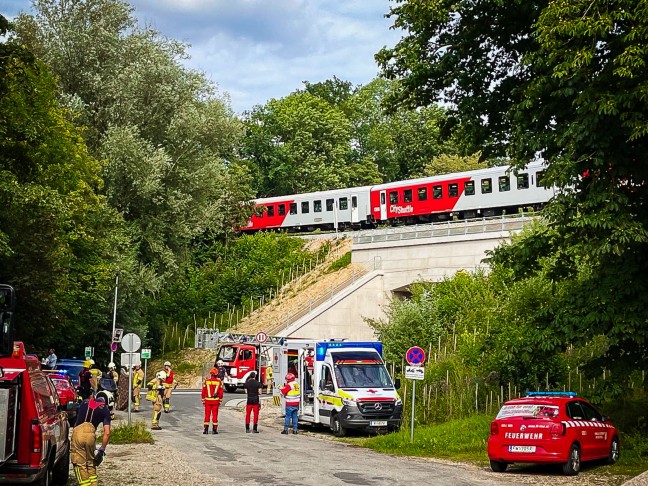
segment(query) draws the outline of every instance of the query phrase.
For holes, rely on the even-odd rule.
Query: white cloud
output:
[[[336,76],[355,85],[369,83],[379,72],[373,56],[385,45],[393,46],[401,35],[389,29],[391,21],[383,17],[389,10],[389,0],[131,0],[141,24],[147,23],[165,35],[191,44],[187,66],[202,71],[225,92],[230,94],[234,110],[239,113],[266,102],[271,98],[281,98],[303,86],[302,81],[319,82]],[[15,15],[19,3],[25,11],[29,9],[29,0],[0,0],[0,12]]]

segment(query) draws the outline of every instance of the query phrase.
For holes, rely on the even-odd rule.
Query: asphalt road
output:
[[[231,407],[246,396],[242,393],[228,394],[219,414],[219,435],[202,435],[203,408],[198,392],[175,391],[171,403],[171,412],[162,416],[160,421],[161,431],[154,431],[155,439],[186,455],[190,464],[202,473],[214,476],[218,484],[265,485],[377,485],[422,485],[455,486],[516,484],[505,478],[480,468],[385,455],[332,440],[329,431],[304,427],[303,433],[296,435],[282,435],[279,424],[260,426],[260,434],[245,434],[243,414]],[[144,412],[148,415],[150,407],[145,407]]]

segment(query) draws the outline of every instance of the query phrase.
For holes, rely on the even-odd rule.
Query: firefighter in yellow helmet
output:
[[[133,405],[132,412],[139,412],[140,400],[140,392],[142,387],[144,383],[144,373],[140,365],[135,365],[133,369],[133,380],[132,384],[133,390],[132,389],[133,399]]]
[[[167,378],[166,371],[158,371],[156,374],[154,379],[147,384],[149,391],[146,398],[153,402],[153,411],[151,429],[154,430],[160,430],[159,421],[161,415],[164,392],[165,392],[164,381]]]

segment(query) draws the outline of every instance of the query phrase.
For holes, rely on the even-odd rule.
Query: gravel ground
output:
[[[176,486],[207,485],[215,485],[219,484],[215,477],[205,475],[194,470],[186,455],[168,445],[159,442],[154,444],[109,445],[104,462],[99,469],[99,480],[101,485],[136,485],[149,484],[161,481],[165,484]],[[546,467],[536,473],[533,469],[526,467],[522,472],[514,468],[503,476],[508,482],[514,479],[515,484],[525,485],[578,486],[603,486],[624,484],[624,486],[648,486],[648,471],[628,481],[627,477],[604,474],[605,468],[597,468],[592,473],[586,470],[576,477],[566,477],[561,475],[559,471],[548,473]],[[278,407],[264,405],[259,422],[260,431],[264,428],[282,429],[282,419],[279,415]],[[334,440],[333,437],[325,434],[309,432],[306,427],[304,433],[325,440]],[[221,413],[242,415],[242,409],[224,407]],[[428,459],[433,462],[449,463],[451,462],[435,459]],[[69,484],[75,484],[71,475]],[[468,468],[477,466],[464,465]]]

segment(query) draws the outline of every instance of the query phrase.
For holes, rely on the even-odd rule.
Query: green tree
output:
[[[53,68],[63,90],[62,100],[79,115],[78,122],[88,126],[86,138],[92,154],[107,159],[103,172],[106,183],[105,192],[111,205],[121,212],[130,224],[142,263],[161,277],[175,273],[188,262],[187,253],[192,240],[207,230],[224,233],[231,231],[228,226],[216,227],[220,223],[229,223],[217,213],[231,176],[226,169],[233,160],[241,126],[226,102],[204,75],[184,68],[180,62],[186,57],[186,45],[163,37],[150,28],[138,29],[131,5],[119,0],[89,0],[70,2],[55,0],[34,0],[34,17],[22,14],[16,24],[20,40],[30,46],[38,56]]]
[[[455,155],[448,155],[446,154],[435,157],[432,160],[425,164],[420,173],[416,174],[413,174],[413,177],[423,177],[442,174],[446,174],[466,171],[478,169],[484,167],[484,164],[480,164],[480,154],[477,153],[471,156],[463,157]]]
[[[31,52],[16,43],[1,41],[0,46],[0,205],[4,208],[0,217],[0,281],[14,284],[19,297],[16,337],[25,341],[32,352],[45,352],[48,346],[55,344],[60,353],[79,353],[83,345],[105,343],[109,333],[110,297],[115,273],[120,267],[127,272],[134,262],[123,220],[108,206],[105,198],[97,194],[102,185],[99,162],[88,153],[80,132],[67,119],[68,112],[57,104],[57,84],[44,64],[36,59]],[[0,15],[0,37],[6,33],[9,25]]]

